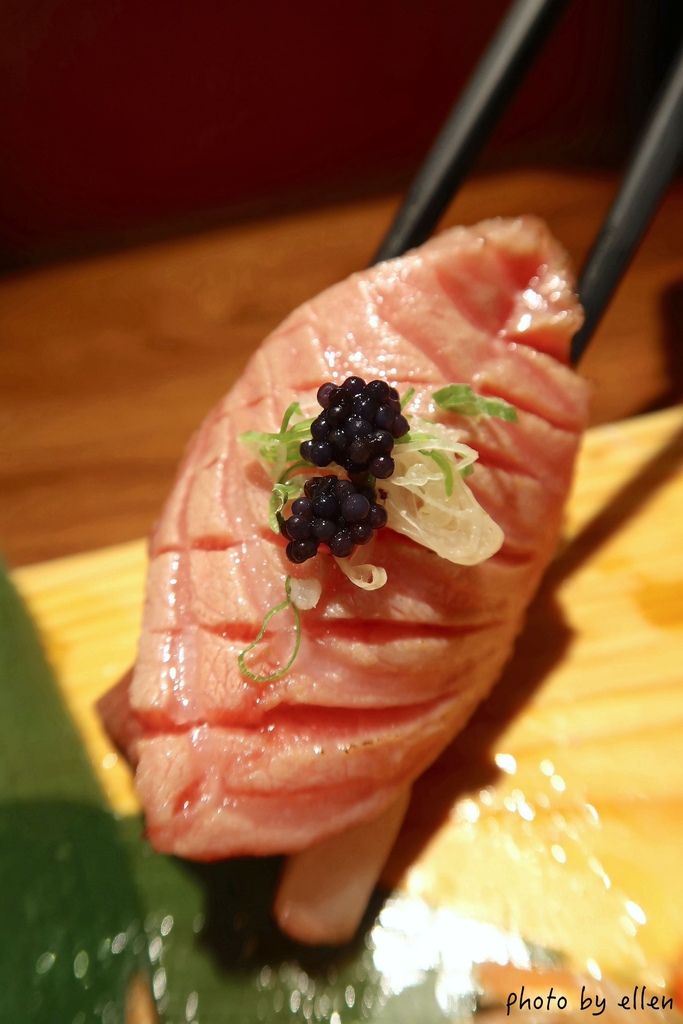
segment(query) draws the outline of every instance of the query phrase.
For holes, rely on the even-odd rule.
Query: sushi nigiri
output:
[[[350,277],[296,310],[257,350],[239,381],[207,418],[190,444],[152,539],[142,632],[134,672],[102,700],[101,711],[112,734],[136,766],[136,785],[145,811],[147,832],[155,849],[198,860],[283,853],[306,868],[336,837],[357,836],[367,822],[378,822],[378,860],[363,891],[369,887],[398,828],[411,784],[455,737],[502,672],[544,569],[553,554],[587,408],[586,386],[568,365],[570,339],[583,321],[566,256],[542,222],[527,216],[450,230],[404,256]],[[287,537],[271,529],[273,476],[245,437],[278,433],[284,412],[296,402],[304,417],[321,413],[315,397],[324,382],[339,385],[350,377],[384,381],[408,400],[406,418],[458,438],[478,456],[466,484],[484,520],[503,532],[487,558],[450,559],[392,519],[375,533],[362,558],[385,585],[360,588],[326,548],[299,564],[288,559]],[[481,399],[493,398],[515,408],[514,419],[443,408],[434,396],[456,382]],[[340,931],[311,928],[311,941],[330,941],[352,927],[353,915]]]

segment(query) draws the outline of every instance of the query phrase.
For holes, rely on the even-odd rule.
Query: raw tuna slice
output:
[[[582,321],[564,255],[540,221],[526,217],[515,221],[494,220],[444,233],[413,253],[349,278],[298,309],[261,346],[238,383],[206,420],[189,447],[175,486],[152,538],[142,635],[135,670],[102,703],[104,718],[137,767],[136,784],[146,812],[148,834],[155,848],[195,859],[298,852],[387,811],[461,729],[498,677],[523,623],[524,612],[555,546],[586,406],[584,385],[567,366],[569,340]],[[285,541],[267,526],[271,479],[256,457],[237,438],[243,430],[277,431],[285,408],[296,399],[313,416],[318,386],[353,375],[385,378],[401,392],[415,388],[410,410],[466,431],[464,440],[481,454],[469,483],[478,500],[506,533],[498,554],[476,566],[457,566],[387,527],[378,532],[370,561],[387,569],[388,584],[372,593],[357,589],[326,554],[294,567],[285,556]],[[319,580],[323,593],[315,608],[301,613],[301,646],[291,669],[272,683],[257,683],[241,675],[237,655],[254,639],[267,612],[283,600],[285,576]],[[516,406],[519,422],[447,415],[436,408],[431,394],[449,382],[468,383],[483,396],[500,396]],[[295,641],[291,609],[274,616],[267,635],[272,664],[285,664]]]

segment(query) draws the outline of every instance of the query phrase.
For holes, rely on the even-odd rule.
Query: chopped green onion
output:
[[[304,460],[298,460],[298,461],[290,465],[284,470],[279,479],[279,483],[286,483],[289,476],[301,469],[311,469],[312,464]]]
[[[287,430],[291,419],[294,414],[303,415],[300,405],[296,400],[290,404],[285,411],[281,424],[280,433],[285,433]]]
[[[416,390],[411,386],[400,401],[401,407],[403,411],[412,398]]]
[[[514,406],[500,398],[486,398],[475,393],[470,385],[462,384],[451,384],[432,394],[433,399],[438,406],[446,411],[468,416],[488,416],[500,418],[509,422],[517,422],[517,414]]]
[[[269,524],[274,533],[280,533],[280,527],[279,516],[289,499],[289,489],[283,484],[276,483],[273,487],[271,494],[269,505]]]
[[[432,434],[422,431],[414,432],[410,431],[395,441],[395,445],[408,444],[416,444],[439,441],[439,439]]]
[[[285,588],[286,596],[285,600],[268,611],[257,636],[238,656],[238,663],[241,673],[246,677],[255,682],[264,683],[275,681],[284,676],[291,667],[298,654],[301,637],[300,611],[291,599],[291,576],[287,575],[285,582]],[[266,675],[258,675],[250,671],[247,667],[245,657],[263,638],[270,620],[279,612],[284,611],[291,606],[294,616],[296,637],[293,652],[285,666],[277,671]]]
[[[302,415],[301,407],[298,402],[294,402],[289,405],[284,414],[279,433],[248,431],[239,435],[240,442],[253,449],[267,462],[276,463],[280,460],[285,463],[290,462],[298,457],[301,443],[310,438],[310,428],[313,418],[307,418],[290,427],[290,421],[294,415]]]
[[[435,450],[420,450],[421,454],[430,457],[437,465],[443,474],[444,478],[444,487],[447,498],[453,495],[454,483],[453,467],[451,462],[442,452]]]
[[[274,533],[281,533],[281,512],[287,503],[296,499],[303,494],[303,483],[306,477],[300,476],[288,482],[276,482],[272,488],[269,506],[269,524]]]

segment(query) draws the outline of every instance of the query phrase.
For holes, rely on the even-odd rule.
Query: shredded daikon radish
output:
[[[387,496],[385,505],[388,515],[388,526],[397,532],[402,533],[446,559],[458,564],[474,565],[490,557],[500,549],[504,538],[503,531],[482,508],[463,479],[462,471],[473,464],[477,457],[477,452],[460,441],[460,432],[442,425],[423,422],[411,429],[410,442],[396,445],[393,452],[396,468],[392,477],[380,483]],[[427,454],[431,451],[450,452],[458,457],[448,478],[434,459]]]
[[[384,586],[387,581],[387,574],[385,568],[369,563],[360,563],[360,557],[362,557],[361,549],[357,549],[350,558],[335,558],[337,564],[350,581],[361,589],[368,591],[374,591]]]

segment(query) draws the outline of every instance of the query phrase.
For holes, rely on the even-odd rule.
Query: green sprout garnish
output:
[[[303,415],[299,402],[293,402],[287,407],[278,433],[250,431],[245,432],[239,435],[239,440],[248,447],[255,448],[260,456],[269,463],[276,463],[281,460],[283,464],[298,458],[301,443],[310,438],[310,428],[313,418],[303,419],[290,427],[290,421],[294,415]]]
[[[404,409],[412,398],[415,393],[415,389],[411,386],[400,401],[402,411]]]
[[[423,450],[421,448],[420,452],[433,460],[442,472],[444,479],[444,487],[447,498],[452,495],[454,487],[454,482],[453,467],[450,460],[441,452],[435,449]]]
[[[289,501],[294,500],[302,494],[305,476],[296,475],[301,468],[311,469],[311,464],[298,458],[301,443],[310,438],[310,429],[312,418],[304,419],[290,426],[293,415],[303,416],[299,402],[293,402],[287,407],[282,420],[279,432],[274,433],[250,431],[239,434],[239,440],[248,447],[255,449],[266,462],[271,463],[277,474],[277,467],[285,467],[272,489],[269,505],[269,524],[274,533],[281,533],[280,517],[282,510]]]
[[[270,527],[274,533],[280,533],[280,516],[283,509],[290,500],[290,488],[283,484],[277,483],[273,486],[269,503],[269,523]]]
[[[470,385],[462,384],[451,384],[435,392],[432,397],[437,406],[447,411],[467,416],[489,416],[499,418],[509,422],[517,422],[517,414],[514,406],[500,398],[486,398],[475,393]]]
[[[278,680],[289,670],[296,658],[299,650],[301,634],[300,611],[291,599],[291,578],[288,574],[285,580],[285,590],[286,596],[285,600],[269,610],[265,616],[257,637],[238,655],[238,663],[241,673],[250,680],[259,683],[265,683]],[[295,629],[295,641],[292,653],[284,667],[272,673],[265,675],[259,675],[252,672],[247,666],[245,656],[262,640],[270,620],[278,613],[284,611],[290,606],[294,615]]]
[[[433,460],[442,472],[444,479],[444,487],[447,498],[453,494],[454,484],[454,469],[464,478],[474,473],[474,466],[468,461],[463,466],[458,465],[459,460],[451,442],[425,431],[410,432],[395,441],[396,446],[407,444],[420,445],[419,451],[423,455]],[[455,468],[451,462],[447,453],[453,454],[455,462]]]
[[[500,418],[509,422],[517,422],[517,414],[514,406],[500,398],[485,398],[475,393],[471,386],[466,384],[450,384],[434,393],[432,397],[438,407],[444,410],[468,416],[488,416]],[[432,459],[440,469],[444,478],[444,487],[447,498],[452,495],[454,486],[453,466],[450,459],[446,453],[453,452],[453,447],[443,439],[424,430],[411,431],[395,441],[396,446],[404,444],[420,445],[420,453]],[[474,466],[469,462],[460,467],[457,466],[458,458],[455,454],[456,470],[464,478],[474,473]],[[401,401],[402,409],[406,406],[415,391],[412,387]]]
[[[311,464],[303,460],[299,460],[286,468],[282,473],[278,481],[274,484],[271,494],[269,505],[269,524],[274,533],[281,533],[281,514],[283,509],[290,501],[294,501],[303,494],[305,482],[309,474],[302,474],[298,471],[303,468],[310,469]]]

